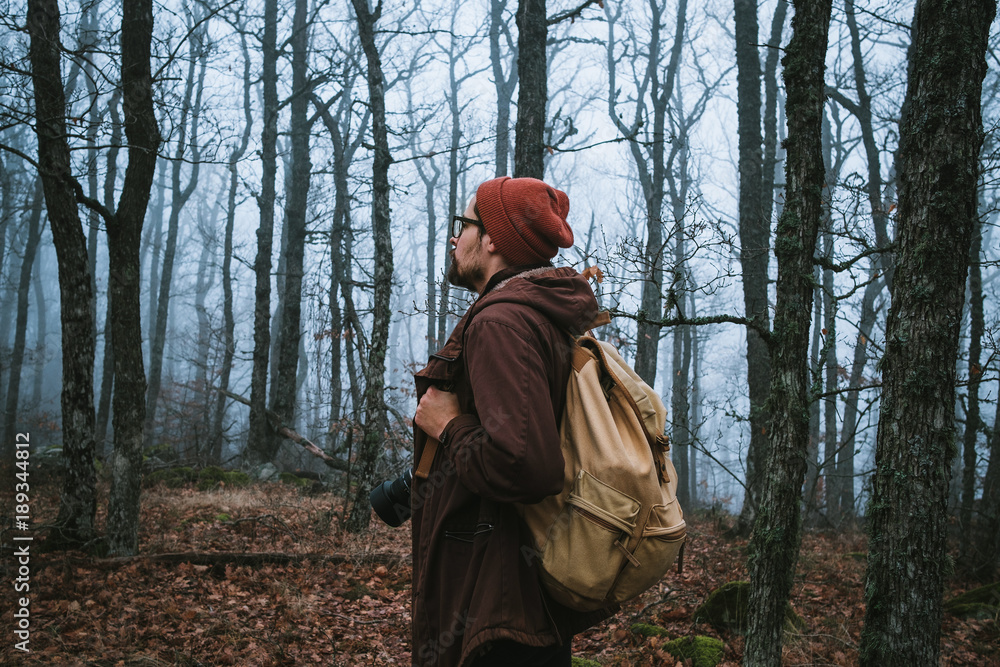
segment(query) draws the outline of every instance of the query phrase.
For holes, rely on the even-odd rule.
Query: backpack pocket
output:
[[[614,587],[613,598],[616,602],[623,602],[634,597],[657,583],[674,562],[686,537],[686,526],[675,500],[665,505],[653,505],[648,519],[630,559],[630,563],[626,565]]]
[[[568,600],[557,592],[566,591],[575,608],[579,608],[581,598],[592,608],[599,608],[616,580],[626,558],[632,559],[626,547],[635,529],[641,505],[637,500],[602,482],[586,471],[580,471],[559,517],[551,527],[542,557],[542,570],[558,600],[568,605]]]

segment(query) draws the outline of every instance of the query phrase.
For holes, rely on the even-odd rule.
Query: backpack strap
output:
[[[589,336],[581,336],[577,341],[579,347],[587,349],[594,357],[604,373],[618,386],[623,390],[623,396],[639,421],[653,456],[659,477],[664,484],[668,481],[666,467],[661,458],[669,449],[669,438],[663,433],[663,425],[659,423],[658,416],[663,407],[658,398],[641,379],[623,360],[613,346]]]
[[[440,443],[435,439],[428,437],[418,464],[413,474],[419,478],[427,480]],[[599,311],[595,317],[583,330],[587,331],[611,323],[611,317],[609,311]],[[602,365],[620,385],[618,378],[610,370],[601,350],[599,344],[595,351]],[[630,398],[630,403],[645,428],[646,422],[634,400]],[[646,394],[633,384],[626,384],[630,394],[640,393],[644,399]],[[464,332],[470,322],[466,321],[463,330],[463,341],[464,339]],[[468,319],[474,314],[470,308],[470,315]],[[647,438],[651,436],[646,428],[647,432]]]
[[[588,332],[598,327],[610,324],[611,320],[611,316],[609,311],[605,310],[603,311],[599,311],[595,317],[583,330]]]
[[[422,452],[420,460],[417,467],[414,471],[414,476],[423,479],[427,479],[434,459],[436,455],[439,445],[439,440],[428,437]]]

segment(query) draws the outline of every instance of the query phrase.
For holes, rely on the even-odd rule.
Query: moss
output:
[[[174,468],[161,469],[144,476],[143,482],[147,486],[151,486],[161,483],[170,488],[177,488],[198,479],[198,475],[191,467],[178,467]]]
[[[691,660],[693,667],[714,667],[719,664],[724,654],[724,644],[720,639],[699,635],[675,639],[667,643],[663,648],[669,653],[680,660]]]
[[[631,632],[644,637],[668,637],[668,631],[662,627],[650,624],[642,623],[635,623],[630,628]]]
[[[155,458],[166,463],[172,463],[177,461],[179,457],[177,453],[171,445],[166,443],[161,443],[161,444],[153,446],[145,450],[144,454],[144,458]]]
[[[705,601],[694,611],[693,621],[707,623],[719,630],[730,630],[741,634],[747,631],[747,610],[750,587],[750,583],[746,581],[736,581],[725,584],[708,595]],[[805,624],[804,620],[795,613],[788,603],[785,611],[786,629],[801,629]]]
[[[960,617],[969,617],[984,618],[983,613],[988,617],[995,617],[1000,611],[1000,581],[968,591],[945,602],[944,611]]]
[[[694,611],[693,621],[707,623],[718,629],[727,629],[742,633],[746,631],[747,606],[749,595],[749,581],[736,581],[726,583],[721,587],[711,592],[702,604]]]
[[[248,474],[241,471],[230,471],[225,473],[223,481],[227,486],[238,487],[244,487],[250,484],[251,480]]]
[[[996,619],[1000,613],[1000,607],[984,603],[976,602],[975,603],[957,604],[948,604],[946,609],[948,613],[960,618],[981,620]]]
[[[205,480],[218,482],[223,480],[226,472],[221,468],[217,466],[207,466],[198,473],[198,478],[200,482]]]
[[[220,485],[235,487],[243,487],[249,485],[250,481],[250,477],[246,473],[239,471],[226,471],[216,466],[210,466],[201,470],[197,475],[198,481],[197,488],[203,491],[213,489]]]
[[[601,667],[600,663],[592,660],[587,659],[573,656],[571,666],[574,667]]]
[[[309,488],[313,484],[311,480],[303,478],[289,472],[283,472],[279,474],[279,480],[283,483],[289,484],[297,487],[301,489]]]
[[[224,513],[220,513],[215,516],[216,521],[222,522],[226,522],[231,520],[231,518],[229,514]]]

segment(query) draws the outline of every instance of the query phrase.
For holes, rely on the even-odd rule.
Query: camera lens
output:
[[[370,494],[370,503],[379,518],[391,527],[398,527],[411,516],[410,500],[412,471],[408,470],[395,480],[387,480],[373,489]]]

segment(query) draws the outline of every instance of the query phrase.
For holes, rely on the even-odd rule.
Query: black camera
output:
[[[373,489],[370,494],[370,503],[379,518],[390,526],[397,527],[411,517],[411,508],[410,504],[411,494],[412,470],[408,470],[395,480],[387,480]]]

